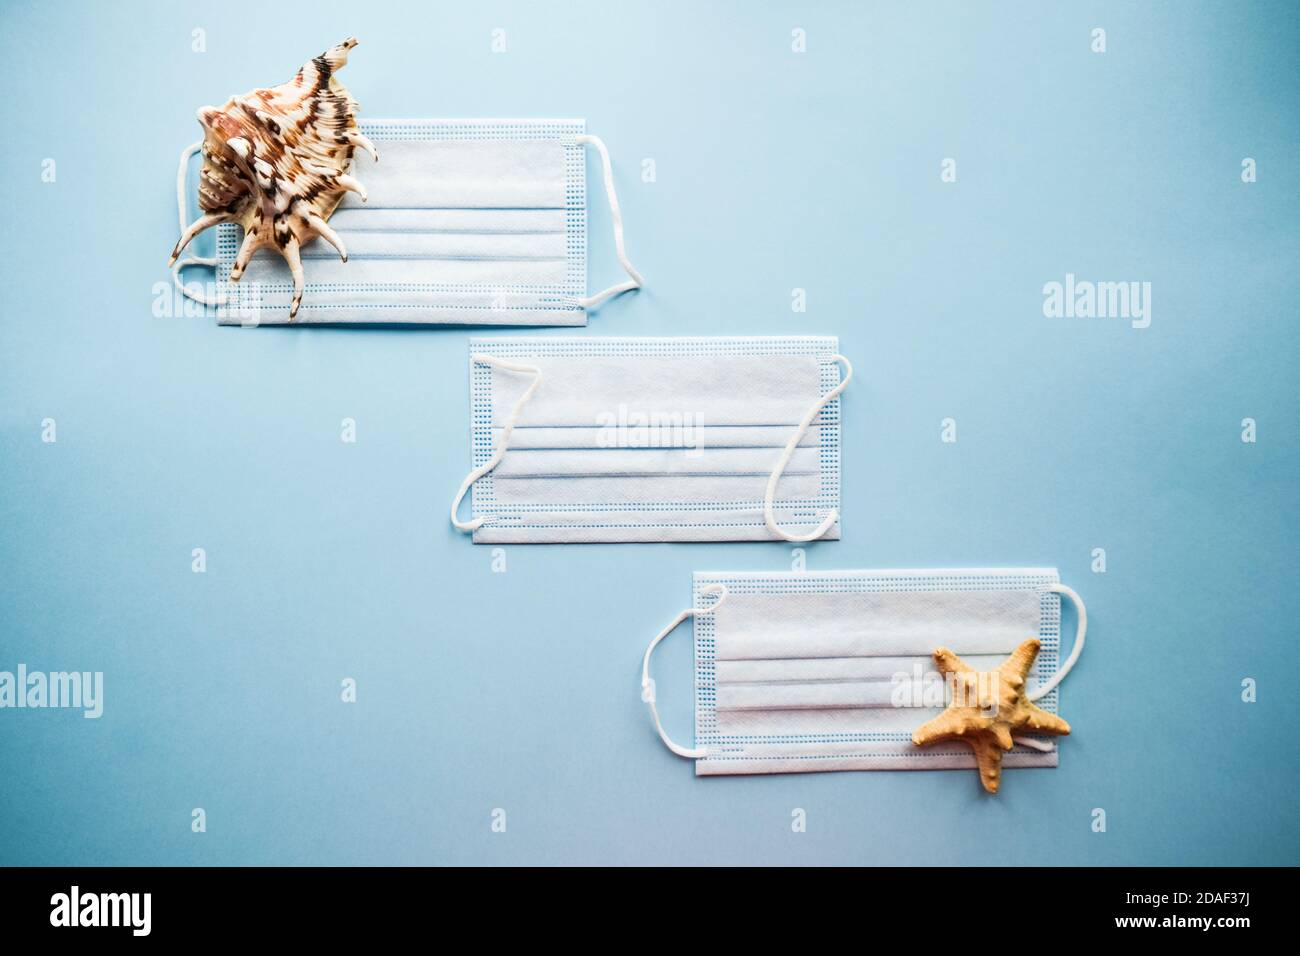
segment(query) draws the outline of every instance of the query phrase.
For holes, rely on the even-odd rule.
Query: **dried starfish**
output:
[[[946,647],[933,651],[933,658],[940,674],[951,675],[952,700],[945,712],[914,730],[912,742],[920,747],[947,740],[959,740],[969,745],[975,753],[982,784],[989,793],[996,793],[999,789],[1002,754],[1013,747],[1013,732],[1028,731],[1068,736],[1070,725],[1057,715],[1042,710],[1031,703],[1024,691],[1026,677],[1040,649],[1040,642],[1034,637],[1022,643],[996,671],[977,672]]]

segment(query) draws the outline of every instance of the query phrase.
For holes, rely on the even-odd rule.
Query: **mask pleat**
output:
[[[679,444],[696,446],[706,449],[753,448],[782,449],[791,434],[791,427],[784,425],[717,426],[700,424],[678,430],[684,440]],[[602,445],[604,429],[597,425],[587,427],[571,427],[523,426],[515,428],[510,441],[510,449],[531,450],[587,449],[609,447],[608,443]],[[659,432],[647,427],[636,427],[627,430],[635,447],[651,447],[651,442],[658,440]],[[799,448],[814,448],[822,446],[820,425],[813,425],[799,442]],[[493,429],[494,441],[500,439],[501,429]]]
[[[506,235],[563,234],[566,228],[564,209],[508,210],[431,209],[418,208],[408,209],[373,208],[367,203],[340,207],[330,220],[330,225],[339,233],[353,236],[371,232],[378,233]]]
[[[703,524],[713,520],[726,524],[757,518],[761,526],[761,500],[767,477],[753,475],[741,476],[720,475],[716,476],[644,476],[640,477],[501,479],[494,482],[495,498],[500,505],[547,504],[556,509],[564,503],[603,502],[609,505],[625,504],[622,522],[633,518],[632,504],[652,502],[683,502],[679,510],[656,508],[654,522]],[[782,482],[783,494],[792,498],[813,499],[821,493],[821,478],[816,475],[796,476]],[[610,524],[610,514],[603,509],[595,520],[589,508],[579,507],[569,514],[556,510],[546,512],[546,522],[577,524],[584,520]],[[690,502],[728,500],[739,503],[751,501],[750,507],[734,507],[725,511],[687,506]],[[651,520],[642,512],[635,519],[644,524]],[[531,518],[522,512],[518,520],[523,524]]]
[[[353,233],[346,230],[336,230],[349,251],[349,261],[345,265],[372,259],[417,260],[462,259],[545,260],[564,262],[565,254],[565,237],[561,234],[528,234],[412,233],[407,236],[400,249],[395,249],[385,236],[372,232]],[[338,253],[331,245],[316,239],[302,250],[303,260],[338,259]]]
[[[909,677],[934,673],[933,664],[929,654],[908,656],[888,655],[853,657],[809,658],[745,659],[717,658],[716,663],[717,684],[788,684],[845,681],[888,681],[902,674]],[[1001,664],[1006,654],[979,655],[966,654],[958,650],[959,655],[975,669],[993,669]],[[1014,648],[1008,647],[1007,654]]]
[[[753,448],[725,449],[703,448],[668,449],[595,448],[569,450],[537,450],[519,449],[502,461],[494,473],[496,482],[507,478],[541,477],[566,478],[603,477],[711,476],[738,475],[766,476],[771,473],[775,449]],[[799,448],[785,472],[787,476],[817,475],[821,469],[816,448]]]
[[[344,209],[463,209],[474,210],[565,209],[565,146],[558,140],[466,140],[446,139],[429,141],[375,141],[381,150],[381,161],[377,164],[364,151],[356,151],[355,175],[366,187],[368,195],[364,203],[355,195],[348,196],[340,206]]]
[[[566,269],[565,259],[445,258],[441,259],[359,258],[343,262],[336,256],[322,256],[311,262],[311,277],[306,285],[313,290],[315,305],[330,301],[315,295],[316,290],[327,291],[330,285],[375,284],[402,285],[407,292],[417,292],[413,286],[441,283],[459,283],[531,285],[555,285],[563,281]],[[240,283],[244,290],[260,283],[265,305],[278,294],[287,297],[292,293],[292,277],[282,256],[263,249],[253,257]],[[360,301],[360,297],[344,289],[345,301]],[[383,298],[392,303],[394,294],[391,290]],[[418,276],[412,272],[413,263],[418,266]]]
[[[657,423],[660,431],[703,426],[796,425],[820,392],[820,361],[810,356],[691,356],[678,358],[596,356],[535,360],[548,386],[537,394],[520,417],[519,427],[600,427],[612,435],[631,434],[647,423]],[[493,368],[492,416],[495,426],[505,421],[518,395],[528,384],[526,375]]]

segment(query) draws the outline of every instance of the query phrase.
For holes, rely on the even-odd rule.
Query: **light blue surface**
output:
[[[3,4],[1,18],[5,300],[0,355],[0,669],[103,670],[105,716],[50,710],[0,711],[0,863],[1299,863],[1297,697],[1289,670],[1296,639],[1297,320],[1300,204],[1300,12],[1280,4],[693,4],[316,4],[308,21],[266,4],[254,16],[213,4]],[[791,549],[781,544],[508,547],[508,573],[447,525],[446,507],[468,464],[466,331],[239,330],[150,311],[176,231],[173,187],[176,153],[196,136],[195,107],[287,78],[301,62],[351,33],[362,39],[343,76],[368,117],[583,116],[612,149],[633,259],[650,285],[594,315],[589,335],[837,333],[858,374],[844,398],[844,541],[809,546],[810,568],[1055,565],[1088,602],[1093,631],[1060,705],[1074,727],[1057,770],[1009,771],[996,799],[982,794],[973,773],[862,773],[699,779],[655,737],[636,686],[644,643],[689,601],[692,570],[788,569]],[[1153,323],[1044,318],[1041,288],[1065,277],[1152,282]],[[667,725],[690,738],[690,631],[684,627],[655,662]],[[619,278],[592,163],[591,288]],[[339,702],[342,678],[358,680],[358,703]],[[339,442],[342,418],[357,419],[358,443]],[[940,443],[942,418],[957,419],[959,442]],[[1242,678],[1258,679],[1258,703],[1241,703]],[[944,157],[958,159],[958,182],[939,182]],[[494,27],[505,27],[509,53],[489,52]],[[1258,160],[1258,183],[1240,181],[1242,158]],[[190,52],[192,28],[207,28],[207,53]],[[190,572],[193,547],[207,549],[207,574]],[[808,312],[791,313],[792,288],[807,289]],[[1107,29],[1107,53],[1088,49],[1095,26]],[[791,28],[807,30],[807,53],[791,52]],[[657,183],[640,182],[641,158],[656,160]],[[193,807],[207,810],[207,833],[190,832]],[[1240,441],[1244,417],[1258,421],[1258,443]],[[41,442],[42,419],[57,420],[57,444]],[[807,810],[807,833],[790,832],[794,807]],[[1089,571],[1096,547],[1107,549],[1107,573]],[[1092,808],[1106,809],[1107,833],[1092,833]],[[42,159],[57,160],[57,182],[41,182]],[[507,833],[490,831],[496,807],[507,809]]]

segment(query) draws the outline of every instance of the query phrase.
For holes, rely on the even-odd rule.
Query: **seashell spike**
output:
[[[170,255],[169,266],[198,234],[221,222],[237,222],[245,233],[229,278],[238,282],[254,253],[263,247],[275,248],[288,263],[295,284],[289,319],[296,317],[305,285],[300,251],[318,236],[334,247],[346,263],[348,256],[343,242],[327,221],[348,191],[366,201],[365,187],[349,174],[355,148],[364,149],[378,162],[378,151],[356,126],[357,103],[335,76],[358,41],[351,37],[306,63],[287,84],[232,97],[223,107],[202,106],[195,114],[204,131],[198,199],[203,214],[186,229]]]

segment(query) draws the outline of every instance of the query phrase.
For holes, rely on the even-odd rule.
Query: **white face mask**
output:
[[[960,741],[919,748],[912,743],[911,732],[944,710],[945,690],[930,655],[945,645],[977,670],[993,670],[1025,639],[1037,636],[1042,647],[1026,682],[1028,698],[1050,714],[1057,711],[1056,685],[1076,662],[1086,634],[1086,613],[1077,594],[1061,585],[1055,569],[1012,569],[774,573],[696,573],[693,604],[652,641],[643,658],[642,692],[663,742],[676,754],[696,759],[696,775],[890,769],[938,769],[976,767],[973,751]],[[695,748],[674,744],[660,722],[649,664],[653,650],[679,623],[695,616]],[[1022,736],[1002,759],[1003,767],[1055,767],[1058,759],[1054,738]],[[1060,665],[1060,594],[1071,597],[1080,617],[1070,657]]]
[[[739,338],[511,338],[471,340],[470,368],[472,469],[452,503],[451,521],[459,530],[472,531],[475,543],[783,540],[802,541],[839,537],[839,397],[852,372],[833,337]],[[461,521],[456,511],[471,486],[473,520]]]
[[[584,120],[396,120],[362,122],[359,129],[379,150],[379,163],[358,148],[352,173],[365,187],[367,199],[350,192],[328,221],[349,253],[346,263],[334,247],[318,238],[302,251],[306,286],[295,324],[327,323],[585,326],[587,311],[614,295],[640,286],[642,281],[624,253],[622,224],[608,154],[600,139],[586,134]],[[229,278],[242,238],[238,225],[224,224],[217,229],[216,257],[183,259],[174,266],[177,284],[189,297],[220,307],[220,324],[287,324],[294,283],[287,263],[272,251],[257,252],[237,283]],[[599,151],[618,257],[631,279],[587,296],[586,145]],[[178,275],[184,265],[215,265],[219,295],[210,300],[194,287],[184,288]],[[182,153],[177,197],[185,220],[187,162],[200,143]]]

